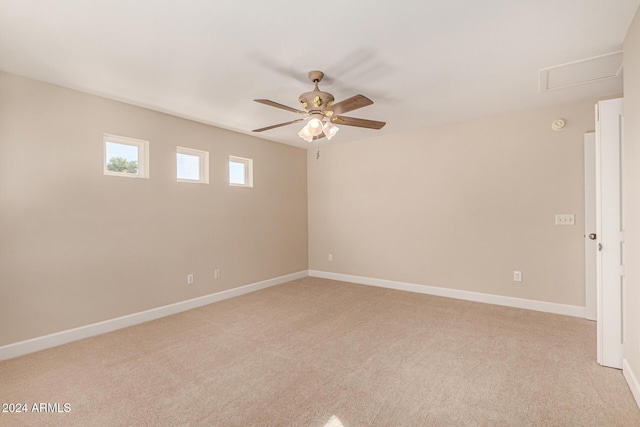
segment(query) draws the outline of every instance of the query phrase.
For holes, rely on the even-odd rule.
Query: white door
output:
[[[597,269],[596,269],[598,245],[596,241],[597,237],[596,230],[596,141],[595,132],[591,132],[584,135],[585,199],[585,228],[584,232],[585,242],[585,283],[586,309],[585,318],[589,320],[597,320]]]
[[[622,118],[622,98],[598,102],[596,106],[596,241],[598,248],[596,257],[597,303],[597,362],[605,366],[622,368],[623,351],[622,326],[622,282],[623,278],[622,261],[622,244],[623,240],[621,210]]]

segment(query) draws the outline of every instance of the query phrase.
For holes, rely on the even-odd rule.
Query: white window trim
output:
[[[114,135],[108,134],[103,134],[103,167],[104,175],[134,178],[140,178],[149,179],[149,143],[148,141]],[[107,156],[107,142],[115,143],[124,145],[135,146],[138,150],[138,173],[135,174],[111,171],[107,170],[107,165],[108,161]]]
[[[200,150],[177,146],[176,149],[176,160],[177,158],[177,154],[182,154],[187,155],[196,156],[200,157],[200,175],[198,180],[186,179],[181,178],[177,178],[177,159],[176,162],[176,175],[177,182],[194,183],[200,183],[209,184],[209,152]]]
[[[253,159],[245,158],[234,156],[229,156],[229,162],[241,163],[245,163],[245,184],[229,183],[230,186],[243,187],[253,187]],[[230,181],[230,173],[228,173],[229,179]]]

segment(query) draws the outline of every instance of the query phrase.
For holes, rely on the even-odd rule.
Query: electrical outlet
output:
[[[514,271],[513,274],[513,281],[516,282],[522,282],[522,272],[520,271]]]
[[[220,279],[221,275],[221,273],[220,269],[215,269],[214,272],[214,278],[216,279]]]
[[[187,277],[187,284],[193,284],[194,282],[194,275],[192,274],[188,274]]]
[[[333,260],[333,256],[332,254],[328,254],[328,261],[332,261]]]

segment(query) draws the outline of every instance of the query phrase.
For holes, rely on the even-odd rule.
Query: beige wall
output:
[[[0,345],[7,344],[133,313],[308,269],[306,154],[304,150],[246,136],[164,114],[0,72],[0,326]],[[103,132],[150,141],[150,179],[130,179],[103,175]],[[176,145],[210,151],[210,185],[175,182],[175,149]],[[228,187],[227,164],[229,154],[254,159],[254,189]],[[195,284],[186,286],[187,273],[195,274]],[[214,268],[221,268],[222,278],[214,281]]]
[[[625,265],[624,294],[624,350],[625,358],[636,377],[640,379],[640,230],[640,195],[639,191],[640,175],[640,8],[626,36],[624,44],[624,128],[625,136],[623,178],[623,218],[625,233],[625,247],[624,261]],[[635,397],[640,400],[640,395]]]
[[[338,273],[580,306],[585,305],[584,258],[584,221],[583,134],[594,129],[594,100],[534,110],[517,112],[391,136],[322,147],[320,159],[316,160],[315,149],[308,153],[310,269]],[[555,214],[575,213],[576,226],[554,226]],[[554,132],[550,126],[552,120],[562,117],[569,123],[563,132]],[[512,282],[514,269],[523,272],[523,283]],[[328,261],[328,254],[333,254],[333,261]]]
[[[593,100],[508,114],[351,143],[322,146],[319,161],[315,149],[306,151],[0,72],[0,325],[0,345],[11,343],[136,312],[299,271],[310,269],[584,306],[583,215],[583,133],[593,129]],[[102,136],[104,132],[150,140],[150,180],[107,177],[102,174]],[[175,183],[175,145],[210,151],[211,175],[209,185]],[[638,17],[625,42],[625,113],[629,118],[638,102],[638,84],[628,70],[638,66]],[[228,154],[255,159],[255,189],[231,188],[226,183]],[[627,258],[639,251],[640,235],[629,218],[639,217],[640,202],[627,185]],[[637,182],[634,172],[640,165],[640,149],[634,151],[638,123],[627,119],[627,182]],[[557,227],[553,223],[555,213],[575,213],[575,227]],[[639,294],[634,266],[628,262],[628,291]],[[640,328],[626,327],[627,340],[639,349]],[[552,119],[566,117],[569,126],[562,133],[550,130]],[[631,298],[627,298],[626,323],[640,324],[634,310],[628,310]],[[523,284],[512,282],[512,270],[523,270]],[[626,354],[640,371],[640,353]],[[185,285],[188,272],[195,274],[196,284]],[[222,279],[213,279],[214,268],[222,269]]]

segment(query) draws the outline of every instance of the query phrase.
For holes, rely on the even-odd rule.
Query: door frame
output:
[[[595,132],[589,132],[584,134],[584,163],[585,207],[584,241],[585,245],[585,318],[596,322],[598,314],[597,302],[598,298],[597,277],[597,241],[590,238],[591,233],[596,233],[596,136]]]

